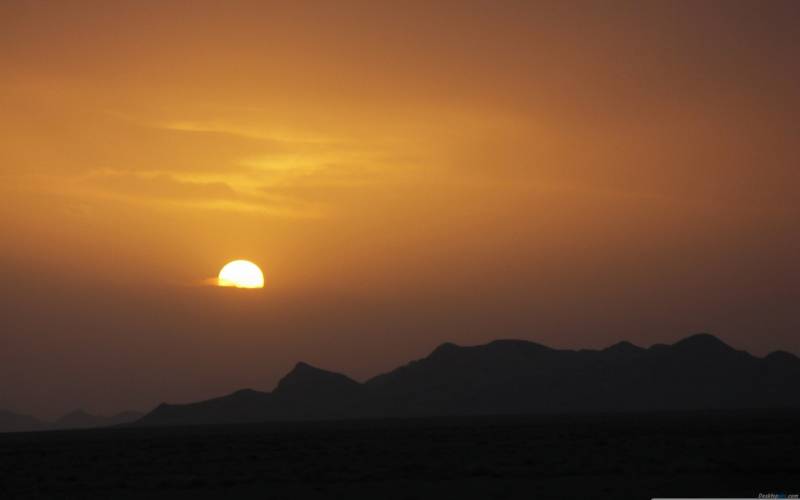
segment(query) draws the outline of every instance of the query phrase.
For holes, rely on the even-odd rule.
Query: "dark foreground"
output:
[[[53,498],[243,498],[410,498],[647,499],[654,497],[752,497],[771,492],[800,493],[800,413],[741,413],[552,417],[503,417],[365,421],[42,432],[0,435],[0,498],[32,497]]]

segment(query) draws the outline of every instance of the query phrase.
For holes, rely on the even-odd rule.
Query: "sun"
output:
[[[218,277],[218,286],[254,289],[264,287],[264,277],[260,268],[255,264],[246,260],[235,260],[225,265],[220,271]]]

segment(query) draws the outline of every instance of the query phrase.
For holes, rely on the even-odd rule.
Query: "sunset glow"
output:
[[[271,388],[300,357],[342,371],[359,380],[417,358],[444,341],[473,346],[501,337],[525,339],[560,348],[601,348],[624,338],[642,346],[673,342],[694,331],[708,331],[748,352],[800,351],[799,226],[800,27],[797,1],[605,2],[463,0],[458,2],[130,0],[1,0],[0,5],[0,331],[0,405],[56,417],[84,400],[102,413],[215,396],[226,387]],[[238,264],[220,268],[240,255],[262,266]]]

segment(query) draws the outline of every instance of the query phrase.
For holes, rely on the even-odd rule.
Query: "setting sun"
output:
[[[218,277],[218,286],[242,288],[263,288],[264,284],[264,280],[263,273],[257,265],[247,260],[235,260],[225,265],[220,271]]]

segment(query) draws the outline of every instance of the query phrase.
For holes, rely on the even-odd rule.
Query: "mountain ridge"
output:
[[[795,388],[800,384],[800,358],[779,350],[762,358],[735,349],[713,335],[702,333],[689,336],[670,345],[660,343],[644,349],[624,340],[601,350],[579,350],[557,349],[526,340],[502,339],[475,346],[463,346],[450,342],[441,343],[426,356],[359,383],[345,375],[321,369],[299,361],[271,392],[253,391],[245,404],[240,392],[187,405],[161,405],[134,424],[138,426],[223,423],[291,420],[531,413],[569,413],[800,407]]]

